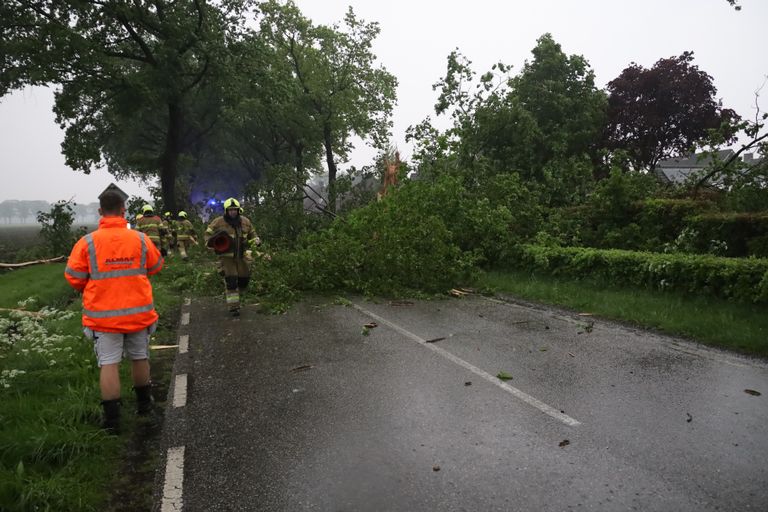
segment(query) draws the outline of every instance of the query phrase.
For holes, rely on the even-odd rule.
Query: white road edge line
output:
[[[176,408],[185,406],[187,399],[187,374],[180,374],[175,377],[174,389],[173,404]]]
[[[189,335],[184,334],[186,335],[181,335],[179,338],[179,353],[182,354],[187,353],[189,348]]]
[[[488,373],[434,344],[426,343],[426,340],[418,336],[374,313],[352,302],[353,307],[362,313],[386,325],[405,336],[425,347],[430,349],[445,358],[468,370],[492,384],[502,389],[522,401],[538,409],[542,412],[570,426],[574,427],[582,424],[573,418],[544,403],[532,396],[502,381]]]
[[[172,447],[168,449],[161,507],[161,512],[181,512],[183,508],[183,478],[184,458],[185,446],[179,447]]]
[[[181,325],[188,325],[190,320],[190,313],[188,312],[186,312],[182,314],[181,321]]]

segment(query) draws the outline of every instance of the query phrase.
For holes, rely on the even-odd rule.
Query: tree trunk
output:
[[[161,189],[164,206],[165,211],[177,212],[176,193],[176,181],[178,169],[178,162],[181,150],[181,141],[182,111],[180,107],[177,103],[168,103],[168,122],[167,135],[164,153],[161,158],[160,167],[160,179]]]
[[[294,144],[296,179],[296,197],[300,213],[304,208],[305,181],[304,168],[304,146],[300,141]]]
[[[336,197],[335,184],[337,172],[337,168],[334,159],[330,124],[326,122],[323,128],[325,151],[326,149],[326,160],[328,167],[328,206],[330,211],[334,213],[336,212]]]

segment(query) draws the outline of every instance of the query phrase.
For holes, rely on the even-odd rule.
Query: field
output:
[[[0,225],[0,262],[10,263],[19,261],[19,256],[24,256],[28,254],[42,243],[42,239],[39,237],[40,227],[38,224],[29,224],[27,225]]]
[[[32,260],[48,256],[43,252],[43,239],[39,236],[40,230],[40,224],[29,224],[23,225],[0,225],[0,263],[14,263]],[[95,229],[95,225],[86,226],[85,226],[88,231]],[[82,225],[74,225],[73,229],[80,228]]]

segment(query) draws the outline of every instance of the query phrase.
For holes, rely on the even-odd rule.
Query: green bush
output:
[[[636,286],[660,290],[673,290],[696,295],[705,295],[745,302],[768,302],[768,259],[741,259],[717,257],[708,255],[664,254],[618,250],[604,250],[585,248],[521,245],[509,263],[517,268],[536,273],[593,279],[605,283]]]
[[[79,238],[85,234],[85,228],[80,228],[73,233],[72,227],[75,216],[72,202],[60,200],[54,204],[49,212],[37,211],[37,221],[41,224],[40,236],[44,239],[46,249],[50,255],[55,256],[68,255],[73,245]]]
[[[567,246],[580,246],[661,252],[664,246],[675,242],[686,227],[686,219],[715,210],[715,204],[710,201],[698,201],[687,199],[668,199],[652,198],[635,200],[640,194],[636,186],[614,176],[604,185],[598,188],[599,193],[584,205],[550,211],[544,231]],[[706,247],[692,248],[687,252],[707,252]]]
[[[397,295],[415,290],[430,292],[442,291],[453,286],[472,267],[473,259],[462,252],[439,213],[438,203],[448,190],[438,187],[430,191],[421,183],[411,183],[383,200],[354,211],[345,217],[336,219],[327,230],[303,236],[299,250],[290,253],[274,254],[272,264],[282,269],[288,286],[297,289],[324,291],[347,290],[364,293]],[[455,210],[455,200],[443,205],[444,210]]]
[[[291,298],[290,290],[349,291],[370,294],[399,295],[421,292],[433,293],[442,292],[471,277],[478,265],[491,264],[508,256],[512,247],[535,229],[538,210],[534,197],[523,188],[515,175],[493,177],[492,182],[471,192],[459,177],[442,176],[433,180],[405,181],[382,201],[374,202],[338,218],[324,231],[302,235],[296,250],[274,253],[271,262],[261,264],[262,288],[268,294]],[[493,189],[489,194],[478,192]]]
[[[768,235],[768,213],[706,213],[689,218],[685,224],[698,233],[696,245],[700,252],[707,252],[713,241],[725,242],[727,247],[724,255],[732,257],[743,257],[747,256],[768,257],[765,239]]]
[[[660,249],[664,244],[673,242],[679,235],[686,225],[686,219],[715,209],[715,204],[710,201],[700,201],[689,199],[647,199],[642,202],[637,221],[640,227],[644,241],[640,248],[651,251]]]

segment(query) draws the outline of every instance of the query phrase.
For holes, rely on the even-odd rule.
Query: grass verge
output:
[[[133,413],[134,402],[128,363],[121,364],[124,403],[123,434],[118,437],[105,435],[99,428],[101,414],[98,375],[92,345],[82,335],[80,302],[63,278],[64,264],[37,266],[0,274],[0,308],[21,309],[31,313],[0,311],[0,511],[11,512],[38,510],[87,511],[113,510],[122,511],[148,509],[156,459],[150,451],[155,444],[148,437],[159,434],[159,428],[152,432]],[[179,308],[184,292],[197,283],[190,280],[207,278],[208,274],[196,271],[195,264],[169,260],[165,271],[152,278],[156,308],[161,316],[159,328],[153,337],[153,344],[173,345]],[[174,350],[153,351],[153,392],[164,401]]]
[[[664,293],[632,288],[615,287],[592,281],[534,275],[519,272],[491,271],[482,276],[478,285],[495,291],[509,293],[521,298],[592,313],[606,318],[630,323],[639,327],[655,329],[667,333],[690,338],[703,343],[753,355],[768,356],[768,315],[764,306],[731,302],[710,298],[685,296],[671,293]]]
[[[19,302],[26,300],[30,297],[34,297],[38,306],[64,307],[76,294],[64,279],[65,263],[55,263],[24,268],[16,270],[10,270],[0,273],[0,308],[17,308]],[[28,306],[24,309],[34,309]]]

